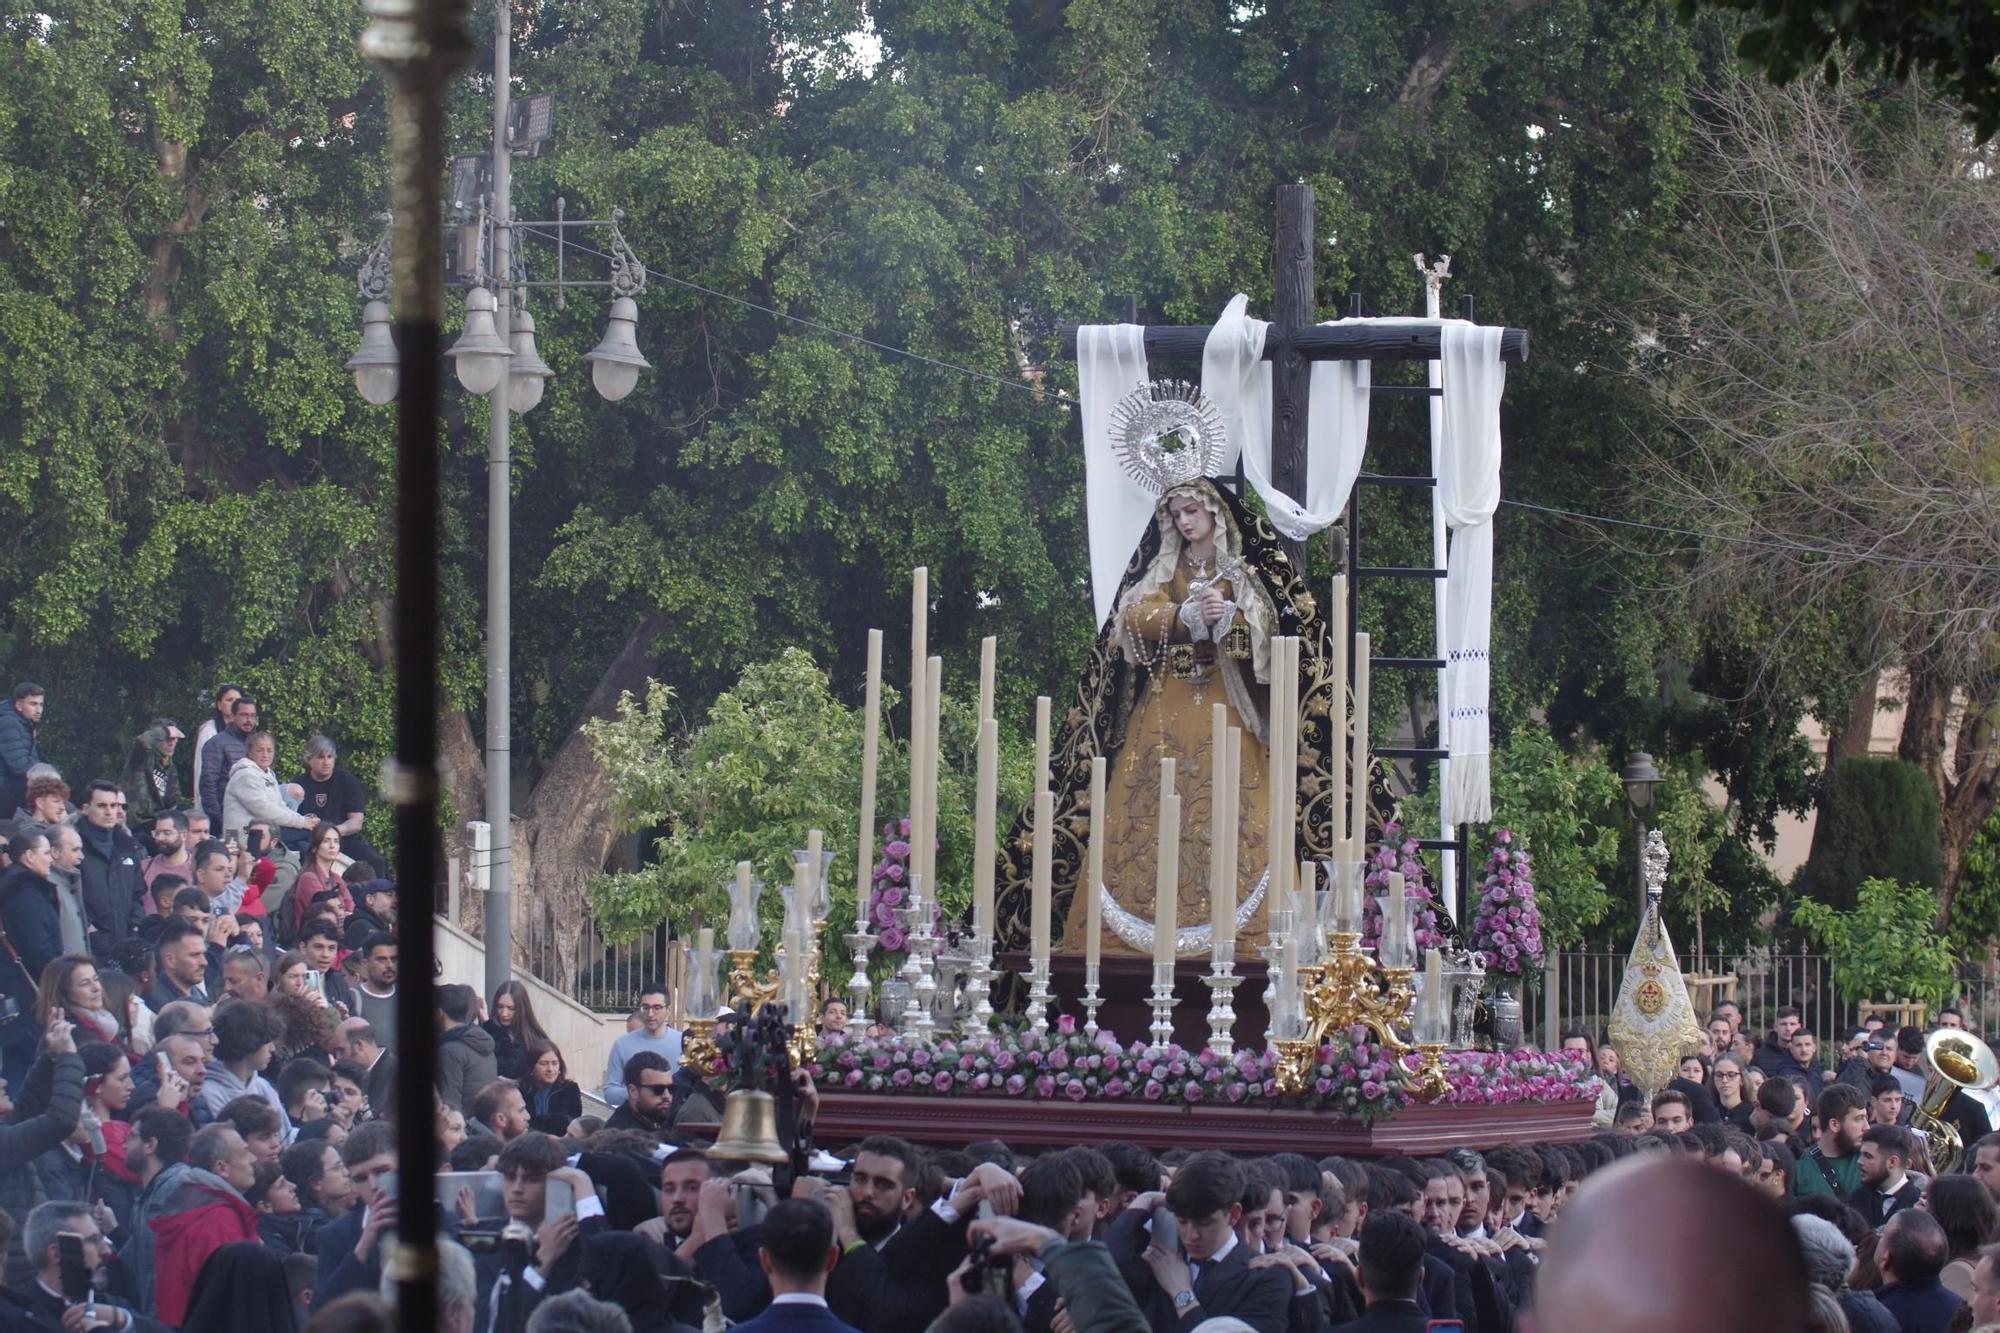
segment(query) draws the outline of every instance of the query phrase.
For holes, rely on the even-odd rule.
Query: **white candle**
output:
[[[1347,582],[1345,574],[1335,574],[1332,583],[1329,671],[1332,683],[1329,716],[1331,735],[1329,750],[1330,793],[1328,804],[1328,847],[1334,848],[1345,837],[1346,807],[1346,770],[1348,722],[1348,691]]]
[[[1222,949],[1228,942],[1228,923],[1233,920],[1234,905],[1233,886],[1227,880],[1226,856],[1229,791],[1227,786],[1228,710],[1224,703],[1211,704],[1211,744],[1208,776],[1211,788],[1211,822],[1209,844],[1209,891],[1213,956],[1220,959]]]
[[[712,1018],[720,1002],[714,992],[715,969],[714,928],[705,926],[698,929],[694,965],[698,977],[684,983],[684,990],[692,991],[704,1001],[705,1011],[686,1015],[691,1018]]]
[[[1424,974],[1425,982],[1423,1002],[1424,1014],[1427,1020],[1426,1027],[1434,1032],[1443,1014],[1442,998],[1444,985],[1441,951],[1436,948],[1426,950]]]
[[[1171,970],[1177,952],[1178,859],[1180,840],[1181,797],[1169,792],[1163,799],[1161,817],[1163,834],[1154,946],[1155,964],[1165,963]]]
[[[1050,789],[1050,751],[1051,699],[1047,696],[1037,696],[1036,703],[1034,741],[1034,756],[1035,790],[1040,791]]]
[[[1395,966],[1403,967],[1410,966],[1413,961],[1409,953],[1411,938],[1408,928],[1408,905],[1404,875],[1391,871],[1387,876],[1388,887],[1384,930],[1393,931]]]
[[[995,684],[997,641],[995,635],[982,638],[977,720],[982,722],[994,717]]]
[[[1367,857],[1367,814],[1369,783],[1369,742],[1370,636],[1364,632],[1355,635],[1354,665],[1354,715],[1351,760],[1352,765],[1350,827],[1349,836],[1354,845],[1354,855],[1365,861]]]
[[[1227,735],[1223,783],[1225,795],[1223,806],[1225,817],[1225,831],[1218,853],[1224,865],[1220,880],[1229,908],[1217,917],[1223,928],[1217,938],[1226,937],[1233,953],[1235,939],[1237,895],[1240,877],[1240,840],[1242,745],[1243,733],[1241,727],[1230,727]]]
[[[909,780],[909,818],[911,839],[917,834],[924,764],[922,734],[927,712],[924,702],[924,690],[926,679],[928,598],[928,567],[918,566],[913,571],[910,690],[909,704],[910,775]],[[915,871],[918,865],[912,840],[913,852],[910,861],[910,870]]]
[[[1299,906],[1300,933],[1303,941],[1303,953],[1308,962],[1317,962],[1320,953],[1321,925],[1318,909],[1318,899],[1316,883],[1316,867],[1310,859],[1299,861],[1296,895]]]
[[[926,752],[924,782],[925,837],[922,846],[927,899],[934,904],[940,901],[936,876],[938,815],[937,788],[941,748],[940,740],[942,657],[934,656],[928,659],[925,702],[928,714],[925,731]]]
[[[1086,882],[1079,890],[1086,893],[1086,962],[1093,967],[1099,963],[1101,955],[1101,895],[1099,887],[1102,882],[1104,844],[1107,761],[1102,755],[1091,759],[1089,835]]]
[[[808,871],[807,887],[809,892],[802,902],[802,914],[810,921],[816,917],[815,907],[819,897],[820,883],[823,877],[822,864],[824,853],[824,832],[816,827],[808,830],[806,867]]]
[[[1282,807],[1285,652],[1283,636],[1274,636],[1270,643],[1270,684],[1266,734],[1268,770],[1266,781],[1267,799],[1267,886],[1265,904],[1266,936],[1275,930],[1275,913],[1285,910],[1284,887],[1290,855],[1285,838],[1286,824]]]
[[[989,718],[978,723],[974,862],[974,934],[978,937],[992,938],[994,903],[998,731],[996,720]]]
[[[1177,929],[1179,829],[1178,824],[1178,799],[1175,793],[1175,759],[1164,756],[1160,762],[1160,803],[1157,823],[1154,963],[1171,965],[1175,957],[1175,937]]]
[[[1297,814],[1298,694],[1300,642],[1296,636],[1288,636],[1283,640],[1285,669],[1283,678],[1284,720],[1281,744],[1281,805],[1283,821],[1283,838],[1278,848],[1285,871],[1285,887],[1288,894],[1296,894],[1297,883],[1292,874],[1297,846]]]
[[[870,927],[867,911],[872,879],[874,859],[883,633],[880,629],[871,629],[868,634],[860,813],[857,845],[856,912],[856,933],[866,933]]]
[[[1033,830],[1033,861],[1031,875],[1031,961],[1039,964],[1049,957],[1050,935],[1053,811],[1053,795],[1044,791],[1035,794]]]

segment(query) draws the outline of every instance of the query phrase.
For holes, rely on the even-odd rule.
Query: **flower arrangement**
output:
[[[1364,882],[1365,892],[1361,947],[1372,950],[1378,946],[1382,919],[1376,899],[1389,891],[1388,874],[1399,873],[1404,876],[1404,894],[1411,902],[1412,932],[1419,959],[1424,949],[1446,947],[1433,895],[1416,839],[1403,837],[1400,825],[1392,822],[1384,826],[1383,840],[1368,859]]]
[[[1011,1028],[981,1040],[942,1038],[923,1046],[897,1036],[826,1039],[806,1071],[826,1090],[896,1095],[985,1096],[1074,1102],[1111,1101],[1155,1103],[1168,1106],[1243,1105],[1327,1110],[1368,1123],[1415,1101],[1409,1090],[1416,1056],[1398,1060],[1356,1028],[1321,1046],[1307,1093],[1293,1099],[1279,1096],[1275,1050],[1240,1051],[1228,1059],[1171,1045],[1159,1050],[1140,1042],[1123,1047],[1109,1032],[1092,1041],[1064,1014],[1046,1036]],[[1479,1105],[1595,1100],[1598,1088],[1587,1057],[1577,1053],[1526,1051],[1502,1053],[1458,1051],[1447,1053],[1448,1104]]]
[[[904,908],[908,889],[908,863],[912,848],[909,842],[911,822],[907,818],[885,822],[882,829],[883,844],[882,855],[872,870],[868,914],[868,918],[876,933],[878,949],[884,954],[899,956],[907,945],[907,932],[898,913]]]
[[[1487,975],[1517,977],[1543,964],[1544,947],[1530,861],[1526,851],[1515,849],[1511,829],[1495,829],[1480,898],[1474,910],[1470,946],[1483,954]]]

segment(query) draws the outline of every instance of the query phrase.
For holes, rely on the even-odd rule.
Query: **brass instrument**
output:
[[[1955,1172],[1963,1162],[1965,1146],[1956,1126],[1939,1117],[1951,1098],[1958,1090],[1985,1090],[2000,1083],[2000,1062],[1986,1044],[1966,1031],[1940,1028],[1925,1040],[1925,1055],[1930,1068],[1920,1102],[1911,1115],[1911,1125],[1930,1136],[1932,1161],[1939,1175]]]

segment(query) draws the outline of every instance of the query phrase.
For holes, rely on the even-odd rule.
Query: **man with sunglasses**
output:
[[[605,1128],[637,1131],[662,1142],[667,1142],[673,1098],[673,1071],[666,1058],[655,1051],[641,1051],[626,1060],[623,1072],[625,1097],[607,1121]]]

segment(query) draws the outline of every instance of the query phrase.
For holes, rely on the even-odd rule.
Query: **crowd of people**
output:
[[[600,1119],[517,981],[486,997],[460,983],[436,988],[436,1112],[429,1126],[396,1125],[397,894],[363,839],[366,793],[316,736],[293,783],[272,778],[276,748],[240,689],[221,689],[184,785],[175,760],[181,729],[161,719],[142,732],[127,773],[71,791],[35,744],[44,692],[22,685],[0,715],[0,808],[16,811],[0,848],[0,1232],[6,1260],[0,1329],[340,1332],[391,1327],[401,1134],[432,1132],[439,1148],[440,1304],[444,1333],[897,1333],[1356,1333],[1701,1327],[1872,1333],[2000,1331],[2000,1142],[1987,1100],[1959,1092],[1941,1110],[1963,1143],[1963,1170],[1939,1171],[1935,1123],[1915,1115],[1927,1078],[1923,1031],[1858,1025],[1830,1063],[1790,1008],[1761,1036],[1724,1003],[1671,1084],[1646,1095],[1622,1074],[1616,1049],[1579,1030],[1562,1042],[1593,1054],[1604,1085],[1591,1137],[1379,1160],[1150,1148],[1120,1140],[1034,1151],[991,1140],[926,1148],[887,1133],[821,1148],[804,1173],[734,1161],[714,1143],[723,1098],[684,1062],[664,990],[646,989],[595,1088]],[[821,1015],[827,1042],[842,1039],[837,999]],[[800,1079],[801,1116],[809,1127],[818,1094]]]

